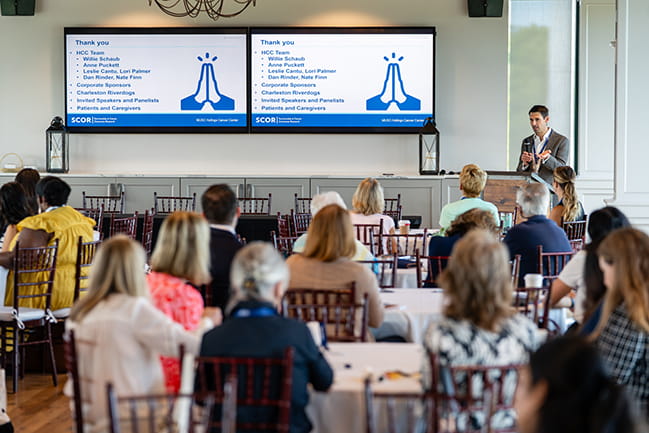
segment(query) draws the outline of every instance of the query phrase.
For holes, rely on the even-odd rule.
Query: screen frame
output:
[[[195,127],[191,126],[175,127],[156,126],[138,127],[112,126],[99,126],[95,127],[83,126],[66,126],[67,131],[71,133],[147,133],[151,134],[160,133],[249,133],[250,129],[250,81],[251,77],[250,64],[250,40],[249,27],[110,27],[64,27],[64,85],[65,119],[68,119],[68,100],[67,96],[68,88],[68,48],[67,43],[69,35],[109,35],[113,34],[124,35],[166,35],[171,34],[190,35],[213,34],[217,35],[238,34],[245,36],[246,41],[245,46],[246,75],[245,79],[246,97],[245,105],[246,125],[242,126]]]
[[[437,34],[435,26],[390,27],[272,27],[249,27],[248,52],[250,56],[248,64],[252,69],[252,37],[256,34],[266,34],[270,35],[277,34],[351,34],[366,35],[377,34],[431,34],[433,38],[433,54],[432,58],[433,62],[432,81],[432,116],[435,120],[436,104],[436,74]],[[252,126],[252,93],[248,91],[250,119],[248,123],[251,133],[280,133],[284,134],[297,133],[324,133],[345,134],[349,133],[382,134],[393,134],[418,133],[423,125],[407,127],[342,127],[338,126],[328,127],[280,127]],[[248,84],[252,84],[252,78],[250,74]]]

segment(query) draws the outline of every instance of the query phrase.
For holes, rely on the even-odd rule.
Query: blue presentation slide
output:
[[[247,127],[247,83],[246,34],[66,34],[67,108],[67,126],[75,127]]]
[[[434,34],[396,34],[392,33],[362,34],[251,34],[251,82],[252,113],[251,126],[256,127],[420,127],[426,118],[433,115],[434,86]]]

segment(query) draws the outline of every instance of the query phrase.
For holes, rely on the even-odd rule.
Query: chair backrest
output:
[[[232,384],[232,377],[236,378],[237,431],[266,431],[288,433],[290,425],[290,415],[294,350],[290,345],[285,350],[282,358],[226,357],[196,357],[196,389],[201,396],[213,394],[216,410],[212,417],[211,428],[221,429],[222,416],[219,410],[224,403],[224,386],[227,380]]]
[[[82,287],[82,282],[88,279],[88,274],[87,270],[92,264],[93,259],[98,247],[102,244],[101,240],[96,241],[84,242],[82,236],[79,236],[77,246],[77,252],[75,268],[75,278],[74,299],[75,303],[79,298],[81,292],[87,291],[87,287]]]
[[[416,253],[416,262],[417,286],[418,288],[425,287],[438,287],[437,281],[439,276],[446,267],[451,256],[436,256],[420,255],[418,250]]]
[[[441,366],[434,354],[429,354],[431,377],[431,390],[434,402],[433,419],[433,425],[436,432],[464,431],[471,432],[517,432],[513,407],[514,397],[520,374],[525,365],[521,364],[495,365]],[[508,416],[503,415],[508,412]]]
[[[103,204],[98,208],[74,208],[79,212],[88,217],[93,219],[96,223],[95,230],[101,234],[103,227],[103,215],[104,211]]]
[[[292,234],[296,236],[299,236],[307,232],[312,218],[312,214],[302,213],[296,213],[291,209],[291,218],[293,231]]]
[[[426,255],[426,250],[428,235],[427,229],[424,229],[423,233],[411,234],[403,234],[399,233],[391,234],[383,234],[384,243],[387,245],[388,253],[395,253],[401,256],[415,256],[418,251],[421,256]]]
[[[520,267],[522,256],[523,255],[517,254],[516,254],[512,260],[510,260],[511,271],[511,275],[512,287],[515,288],[519,285],[518,284],[520,273]]]
[[[196,209],[196,193],[194,193],[190,196],[160,196],[154,191],[154,214],[168,215],[176,211],[187,211],[194,212]]]
[[[372,265],[372,268],[377,278],[378,285],[382,289],[396,287],[396,280],[398,265],[398,257],[396,253],[395,254],[382,256],[373,260],[360,260],[356,263],[360,263]]]
[[[277,232],[279,236],[284,237],[292,236],[293,235],[291,227],[291,215],[285,214],[281,214],[281,212],[277,212],[277,224],[278,230]]]
[[[255,197],[249,197],[239,198],[238,200],[241,211],[241,215],[271,215],[272,194],[270,192],[267,198]]]
[[[50,310],[52,292],[56,269],[59,240],[55,239],[54,244],[50,246],[31,248],[22,248],[18,240],[15,245],[12,269],[14,274],[13,281],[13,307],[18,314],[20,300],[25,299],[37,300],[41,298],[43,310]]]
[[[369,249],[371,254],[375,256],[383,255],[383,220],[380,220],[380,224],[354,224],[355,237],[358,240]]]
[[[191,433],[206,432],[209,425],[214,403],[213,398],[198,399],[198,394],[184,394],[172,393],[117,397],[112,384],[107,384],[108,417],[110,421],[109,433]]]
[[[366,429],[366,433],[378,433],[379,431],[389,433],[433,433],[432,415],[433,411],[433,399],[430,393],[409,394],[405,393],[387,393],[383,392],[375,394],[372,388],[372,378],[369,374],[364,381],[364,388]]]
[[[156,214],[154,209],[149,210],[145,210],[143,225],[141,242],[148,257],[150,257],[152,252],[153,240],[154,218]]]
[[[384,199],[384,209],[383,214],[392,217],[395,221],[399,221],[401,218],[402,209],[401,200],[401,194],[397,194],[397,199],[392,198],[388,198]]]
[[[295,204],[295,213],[300,214],[311,214],[311,197],[298,197],[297,193],[294,194]]]
[[[65,348],[64,346],[65,360],[65,364],[69,380],[72,384],[73,398],[73,416],[75,424],[75,433],[84,433],[83,408],[83,401],[81,391],[81,384],[75,335],[74,330],[69,330],[64,336]]]
[[[564,222],[562,227],[566,234],[571,245],[573,252],[577,252],[583,249],[584,245],[585,245],[587,221],[583,219],[583,221]]]
[[[127,217],[117,217],[113,214],[111,214],[110,223],[110,227],[109,236],[111,237],[116,234],[124,234],[130,238],[136,241],[137,226],[138,212],[136,211],[133,216]]]
[[[100,208],[103,204],[103,213],[119,213],[123,214],[125,211],[125,195],[123,191],[118,195],[86,195],[85,191],[82,192],[82,208]]]
[[[538,244],[537,249],[538,258],[537,269],[537,273],[542,274],[544,278],[544,284],[551,284],[554,279],[556,279],[565,266],[575,253],[573,252],[543,252],[543,246]]]
[[[514,207],[513,211],[499,211],[499,217],[500,231],[503,235],[510,228],[516,224],[518,215],[518,207]]]
[[[368,332],[368,309],[367,292],[363,297],[362,303],[356,303],[355,283],[353,281],[348,289],[312,289],[292,288],[286,291],[282,299],[282,312],[285,317],[296,318],[305,322],[317,321],[323,324],[329,341],[347,342],[366,341]]]
[[[287,257],[293,254],[293,246],[295,242],[298,238],[297,236],[278,236],[275,231],[271,231],[271,239],[275,248],[285,257]]]
[[[532,321],[541,329],[546,329],[552,332],[559,331],[558,325],[551,327],[549,316],[551,292],[551,286],[546,286],[541,288],[529,288],[519,287],[514,290],[514,307],[522,314],[526,316]]]

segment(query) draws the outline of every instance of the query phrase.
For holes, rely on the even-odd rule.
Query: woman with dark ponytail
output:
[[[583,207],[578,198],[575,187],[576,173],[570,166],[559,166],[554,171],[553,187],[560,201],[552,210],[549,217],[561,227],[564,222],[580,221],[584,219],[584,212]]]
[[[595,348],[583,339],[576,337],[562,337],[551,340],[530,356],[530,365],[521,372],[515,402],[518,418],[518,432],[523,433],[590,433],[643,432],[647,429],[631,408],[624,390],[609,377]]]

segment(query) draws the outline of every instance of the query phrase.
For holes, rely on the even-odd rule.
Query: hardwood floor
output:
[[[24,379],[19,381],[18,392],[13,394],[7,393],[7,412],[13,423],[16,433],[69,433],[73,431],[73,424],[69,406],[69,400],[62,392],[63,386],[67,380],[65,373],[58,376],[59,386],[53,387],[51,375],[45,374],[26,374]],[[8,382],[8,387],[12,386]]]

